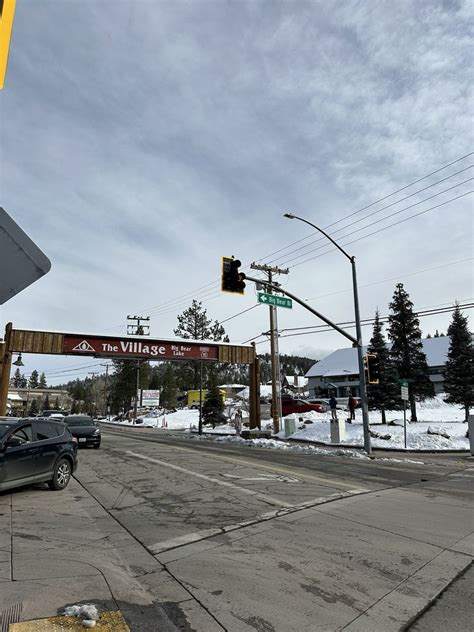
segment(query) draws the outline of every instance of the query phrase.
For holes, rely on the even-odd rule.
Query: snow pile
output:
[[[342,456],[360,459],[369,459],[366,455],[355,450],[339,448],[331,450],[311,445],[300,445],[293,443],[289,443],[273,439],[265,439],[261,438],[251,439],[245,439],[235,436],[221,436],[217,437],[213,437],[213,441],[223,443],[230,443],[244,446],[278,450],[294,453],[309,455]],[[207,435],[191,435],[189,439],[200,440],[198,439],[208,440],[211,438]]]
[[[63,612],[64,616],[73,616],[81,619],[83,627],[91,628],[96,626],[96,623],[99,617],[99,613],[97,607],[92,604],[80,604],[78,605],[73,605],[65,608]]]

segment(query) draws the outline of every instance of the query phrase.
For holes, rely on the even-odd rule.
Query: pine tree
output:
[[[115,370],[112,376],[111,383],[110,396],[113,410],[118,411],[123,410],[127,412],[131,407],[131,401],[136,395],[136,369],[137,365],[135,360],[131,360],[113,359],[113,363]],[[83,396],[76,399],[85,399]]]
[[[21,384],[21,375],[20,370],[21,369],[17,368],[14,373],[14,375],[12,379],[11,380],[11,385],[16,388],[20,388]]]
[[[163,407],[168,409],[175,408],[177,404],[177,392],[176,383],[173,366],[169,363],[166,368],[163,381],[163,385],[160,398],[160,402]]]
[[[19,383],[20,388],[27,388],[28,386],[28,381],[25,375],[23,373],[21,376],[20,385]]]
[[[37,400],[35,399],[33,399],[30,405],[29,415],[32,416],[36,416],[38,412],[38,407]]]
[[[380,321],[380,315],[377,309],[375,318],[372,337],[367,348],[368,353],[374,353],[378,356],[379,370],[379,384],[368,384],[367,389],[369,410],[380,410],[382,417],[382,423],[386,424],[386,417],[385,410],[396,409],[400,406],[399,386],[397,370],[385,342]]]
[[[469,410],[474,404],[474,348],[472,342],[472,334],[469,330],[468,323],[468,318],[462,314],[458,304],[456,304],[452,319],[446,334],[451,337],[445,371],[445,390],[448,396],[446,402],[460,404],[465,408],[465,422],[468,422]]]
[[[41,389],[47,388],[47,386],[46,377],[44,372],[43,371],[40,375],[39,380],[39,388],[43,388]]]
[[[38,372],[37,370],[33,370],[30,376],[28,386],[29,384],[29,388],[33,389],[38,388],[39,384]]]
[[[43,410],[47,410],[51,408],[50,407],[49,394],[46,394],[46,396],[44,400],[43,406]]]
[[[202,307],[202,303],[193,299],[191,306],[181,314],[177,316],[178,322],[178,327],[174,330],[174,334],[184,339],[221,341],[229,338],[225,336],[225,328],[216,320],[213,322],[207,315],[207,310]],[[193,384],[194,389],[199,388],[200,365],[200,361],[194,361],[188,364],[192,367],[194,375]]]
[[[409,398],[411,410],[411,420],[417,422],[416,407],[416,399],[421,400],[434,395],[434,389],[429,377],[429,371],[425,354],[423,350],[419,320],[413,310],[413,304],[410,299],[401,282],[396,287],[390,307],[388,336],[392,343],[390,355],[394,362],[400,378],[408,381],[409,389]]]
[[[79,411],[79,406],[77,401],[75,399],[72,404],[71,410],[71,414],[77,414]]]
[[[225,406],[218,386],[215,372],[211,371],[209,376],[208,385],[208,390],[202,408],[202,415],[205,423],[212,423],[213,429],[217,423],[221,423],[223,413]]]

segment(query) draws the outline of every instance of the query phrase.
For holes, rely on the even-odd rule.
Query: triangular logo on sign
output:
[[[91,352],[89,351],[95,352],[95,349],[91,346],[89,342],[85,340],[77,344],[72,350],[74,351]]]

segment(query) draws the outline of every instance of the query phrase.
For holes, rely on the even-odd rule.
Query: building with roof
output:
[[[327,397],[330,393],[334,393],[336,397],[360,396],[357,348],[343,348],[337,350],[313,365],[306,374],[308,381],[308,388],[311,396],[320,397]],[[444,391],[444,371],[450,343],[450,336],[442,336],[422,340],[423,350],[426,356],[429,369],[430,380],[434,383],[435,395]],[[364,355],[368,347],[363,347]]]
[[[10,386],[8,391],[7,400],[7,409],[12,416],[23,416],[27,415],[30,409],[32,402],[35,400],[38,410],[42,409],[46,396],[48,396],[50,408],[55,408],[56,402],[61,410],[70,410],[72,400],[67,390],[48,388],[43,389],[39,388],[32,389],[26,388],[18,388]]]
[[[303,376],[297,375],[285,375],[282,377],[281,386],[284,388],[296,394],[302,395],[307,389],[308,385],[308,378]]]

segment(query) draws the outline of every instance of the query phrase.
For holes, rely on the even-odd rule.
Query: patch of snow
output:
[[[79,604],[77,605],[73,605],[65,608],[63,612],[64,616],[73,616],[79,618],[83,620],[83,624],[87,627],[94,627],[96,621],[99,617],[99,613],[97,607],[93,604]],[[86,624],[86,622],[93,622],[93,625]]]

